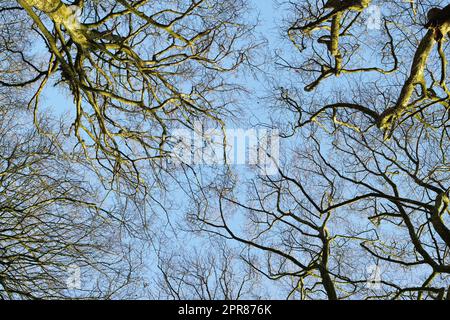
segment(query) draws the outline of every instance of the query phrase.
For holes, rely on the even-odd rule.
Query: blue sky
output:
[[[259,12],[260,23],[256,31],[262,36],[268,40],[268,52],[273,51],[273,45],[280,39],[277,21],[278,20],[276,6],[273,0],[250,0],[251,5],[256,8]],[[43,95],[43,99],[41,107],[46,108],[50,108],[58,114],[69,114],[74,117],[74,108],[70,108],[73,106],[72,98],[67,96],[67,95],[60,87],[56,87],[50,84],[45,89]],[[246,83],[250,88],[254,89],[254,93],[258,96],[264,95],[264,89],[261,82],[249,80],[251,81]],[[251,106],[245,105],[253,111],[255,111],[256,104],[256,100],[250,97],[249,101],[253,101],[255,105]],[[256,110],[257,116],[262,116],[260,110]]]
[[[245,97],[241,102],[240,108],[245,109],[246,115],[240,119],[237,123],[230,121],[229,125],[233,127],[238,126],[244,129],[263,122],[268,122],[270,114],[270,103],[263,99],[264,96],[270,94],[270,86],[274,84],[269,81],[260,74],[261,78],[257,79],[250,75],[244,79],[240,79],[252,92]],[[286,44],[286,40],[281,40],[282,36],[280,30],[283,12],[277,7],[274,0],[250,0],[253,5],[260,13],[260,24],[257,29],[258,33],[268,41],[264,51],[269,55],[273,55],[274,50],[283,48]],[[75,110],[73,105],[72,98],[68,96],[59,88],[50,85],[45,88],[44,97],[42,104],[43,109],[48,107],[55,111],[55,114],[69,114],[69,119],[73,119]],[[193,248],[201,246],[201,242],[194,237],[188,242],[184,242],[184,238],[179,239],[179,245],[193,252]],[[181,206],[174,210],[170,213],[176,214],[173,222],[182,222],[184,206]],[[235,171],[241,175],[243,181],[252,172],[246,167],[241,167]],[[183,196],[182,191],[179,189],[170,195],[175,196],[180,203],[187,199]],[[363,58],[368,62],[376,56],[373,52],[365,52],[369,55]],[[321,86],[321,90],[325,90],[332,87],[332,80]],[[294,77],[290,80],[299,81],[294,84],[300,88],[305,85],[298,79]],[[379,36],[379,31],[370,31],[374,38]],[[273,74],[274,70],[272,64],[265,67]],[[282,80],[280,75],[276,80]],[[268,285],[268,289],[275,289]],[[368,76],[364,74],[366,81]],[[164,220],[164,215],[160,218]]]
[[[267,106],[260,98],[267,94],[267,89],[271,84],[266,82],[262,77],[256,79],[251,75],[243,81],[253,93],[247,96],[239,107],[246,110],[246,116],[237,123],[233,122],[228,125],[234,127],[238,126],[244,129],[261,122],[267,122],[269,113]],[[281,36],[279,29],[279,12],[272,0],[251,0],[252,5],[259,11],[260,22],[257,31],[261,37],[265,38],[268,42],[265,50],[268,55],[272,55],[276,45],[279,45]],[[75,106],[74,108],[72,97],[60,87],[55,86],[51,83],[44,89],[40,107],[41,112],[47,108],[50,108],[55,116],[60,116],[64,115],[70,122],[75,116]],[[195,247],[200,247],[200,251],[204,249],[198,239],[189,239],[189,244],[186,243],[186,238],[178,239],[181,246],[186,247],[193,252]],[[235,168],[244,181],[246,175],[250,174],[250,170],[244,166]],[[184,208],[180,207],[171,214],[174,214],[172,224],[177,222],[178,218],[182,218]],[[155,268],[154,261],[149,261],[150,278],[155,275],[150,273],[158,272]],[[185,198],[180,190],[176,192],[176,198],[181,199]],[[269,290],[276,290],[270,286],[265,287]],[[171,232],[168,226],[166,232]],[[150,255],[150,260],[155,258]],[[273,297],[275,292],[270,293]],[[164,216],[160,218],[164,221]],[[265,68],[271,68],[269,65]]]

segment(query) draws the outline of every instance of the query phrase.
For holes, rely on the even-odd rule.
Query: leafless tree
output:
[[[222,128],[226,117],[233,114],[234,97],[240,89],[233,79],[240,67],[249,61],[255,43],[251,33],[254,23],[249,19],[245,0],[222,1],[214,0],[156,2],[147,0],[119,1],[6,0],[0,2],[0,102],[2,108],[19,117],[24,108],[34,112],[34,130],[24,125],[11,131],[21,137],[25,150],[17,151],[12,144],[0,153],[7,164],[10,158],[24,164],[16,168],[5,167],[9,181],[23,182],[1,196],[11,208],[3,212],[0,220],[5,229],[0,248],[6,247],[0,257],[12,266],[1,270],[2,297],[18,298],[99,297],[144,297],[128,289],[138,282],[136,269],[143,259],[139,252],[151,244],[156,211],[167,218],[172,200],[167,197],[173,189],[168,179],[179,179],[167,159],[170,154],[173,128],[192,128],[195,121],[208,121]],[[66,115],[61,127],[54,131],[46,123],[53,115],[46,105],[46,97],[52,94],[53,86],[68,96],[68,106],[59,105],[57,112]],[[65,268],[72,264],[79,266],[83,272],[83,290],[71,293],[65,289]],[[8,232],[12,232],[11,237],[21,237],[19,242],[12,241]],[[22,260],[13,258],[18,251]],[[34,165],[37,172],[28,172]]]
[[[123,230],[125,215],[121,208],[108,201],[104,201],[103,195],[96,187],[95,180],[87,178],[89,174],[85,169],[81,155],[71,155],[61,152],[60,146],[53,139],[40,135],[32,125],[33,121],[26,111],[17,108],[9,110],[5,108],[1,111],[0,126],[0,299],[114,298],[128,296],[125,292],[139,280],[140,254],[136,249],[129,246],[126,234]],[[50,122],[41,118],[42,127],[47,127]]]
[[[197,251],[194,249],[189,252],[183,252],[179,250],[169,255],[159,254],[159,268],[161,275],[156,287],[156,291],[159,299],[192,300],[238,300],[261,299],[263,295],[258,274],[248,265],[242,262],[240,255],[235,252],[236,251],[226,247],[222,242],[209,238],[211,242],[205,243],[204,250]]]
[[[146,0],[94,1],[75,1],[71,3],[58,0],[35,1],[31,0],[8,1],[0,3],[0,18],[5,26],[2,55],[4,75],[0,79],[2,86],[34,88],[35,92],[29,99],[29,106],[37,111],[40,106],[40,97],[48,86],[54,83],[65,89],[74,101],[72,110],[74,114],[72,129],[87,157],[98,161],[104,170],[110,171],[114,175],[132,176],[131,181],[137,184],[141,181],[139,163],[161,159],[171,149],[168,145],[174,127],[192,128],[194,120],[199,119],[223,124],[224,117],[232,111],[233,93],[237,88],[225,75],[234,73],[240,65],[247,61],[253,44],[249,32],[251,28],[243,17],[247,5],[243,0],[223,1],[212,0],[155,2]],[[37,53],[31,48],[40,48]]]
[[[394,1],[367,1],[349,6],[349,2],[309,0],[285,3],[290,11],[286,18],[286,35],[300,52],[290,55],[280,55],[280,66],[286,70],[289,85],[276,90],[275,104],[280,111],[274,125],[286,123],[284,157],[275,176],[261,176],[248,183],[248,199],[242,199],[242,187],[213,188],[219,199],[206,215],[199,209],[197,228],[236,241],[265,258],[266,264],[254,268],[271,279],[284,285],[286,297],[306,299],[443,299],[450,297],[449,163],[448,102],[445,44],[448,30],[446,20],[427,13],[440,5],[434,1],[417,1],[416,5]],[[379,30],[368,30],[368,15],[377,12]],[[303,87],[292,80],[295,76],[309,84]]]
[[[153,2],[145,0],[89,1],[65,2],[61,0],[7,0],[0,5],[0,98],[6,114],[22,103],[35,110],[36,131],[26,126],[15,128],[13,116],[2,117],[5,134],[0,140],[2,167],[0,197],[0,290],[2,297],[43,298],[130,295],[134,285],[158,298],[181,299],[221,299],[260,298],[261,275],[286,299],[450,299],[450,225],[449,102],[447,54],[450,23],[446,1],[308,0],[280,2],[286,13],[282,28],[289,47],[276,52],[277,75],[270,103],[271,126],[283,128],[283,153],[275,175],[259,175],[243,184],[242,178],[228,166],[219,172],[182,164],[179,171],[165,170],[182,190],[174,197],[188,198],[192,206],[174,221],[183,232],[209,235],[204,239],[214,250],[183,252],[177,245],[154,247],[160,276],[156,282],[157,291],[147,289],[148,283],[133,276],[142,256],[130,248],[133,241],[153,240],[146,209],[170,213],[163,201],[164,183],[162,177],[147,180],[151,189],[163,190],[151,195],[151,206],[136,187],[148,172],[142,163],[162,171],[159,160],[169,153],[172,130],[179,127],[193,128],[194,121],[201,120],[222,128],[236,88],[229,79],[249,58],[254,42],[244,15],[247,9],[243,0],[223,1],[205,0]],[[76,142],[65,142],[58,130],[50,136],[38,111],[42,94],[52,84],[65,88],[74,100],[74,119],[71,127]],[[78,264],[85,270],[89,286],[72,294],[63,288],[63,266]],[[101,184],[105,171],[117,178],[116,198],[103,198]],[[97,170],[99,181],[77,176],[87,170]],[[182,183],[176,176],[181,171],[189,178]],[[219,237],[227,244],[212,246]],[[45,50],[29,50],[37,44]]]

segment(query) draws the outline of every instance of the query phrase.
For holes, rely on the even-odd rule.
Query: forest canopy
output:
[[[342,300],[349,299],[450,300],[450,93],[447,82],[450,28],[450,2],[437,0],[293,0],[289,1],[213,0],[106,0],[5,0],[0,2],[0,299],[173,299],[234,300],[243,299]]]

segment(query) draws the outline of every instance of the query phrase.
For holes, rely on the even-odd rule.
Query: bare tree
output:
[[[405,3],[389,2],[367,2],[356,8],[339,5],[338,9],[320,5],[322,1],[307,1],[295,6],[296,14],[303,17],[292,22],[288,30],[289,38],[301,51],[306,50],[303,55],[304,61],[298,66],[290,66],[309,77],[317,73],[314,81],[305,88],[311,91],[327,78],[347,74],[362,73],[381,74],[377,78],[402,88],[394,102],[389,102],[381,109],[375,110],[369,107],[349,103],[347,107],[364,114],[385,133],[385,139],[389,138],[397,126],[407,119],[423,111],[425,106],[430,109],[445,103],[445,97],[448,93],[446,86],[446,58],[443,50],[445,38],[448,32],[448,21],[439,17],[433,18],[438,9],[429,1],[418,1],[417,5],[421,10],[420,14],[416,12],[415,7]],[[441,74],[435,78],[436,68],[428,64],[430,57],[435,58],[433,51],[436,46],[441,66]],[[394,76],[387,77],[397,71],[405,77],[404,83],[393,83]],[[375,29],[383,28],[385,32],[367,32],[368,27]],[[328,107],[324,109],[339,110],[342,104]],[[371,57],[367,54],[374,50],[380,54]],[[364,17],[364,8],[373,9]],[[327,24],[331,18],[340,20],[332,22],[331,27]],[[374,40],[370,33],[380,36],[378,40]],[[393,12],[402,13],[399,20]],[[373,60],[379,65],[370,66]],[[311,21],[311,23],[303,24],[302,21]],[[371,3],[373,7],[366,7]],[[382,8],[387,13],[382,13]],[[426,14],[429,8],[430,13]]]
[[[1,80],[3,86],[16,87],[31,86],[36,89],[29,101],[29,106],[37,110],[40,105],[39,98],[46,87],[53,83],[67,90],[74,102],[73,109],[75,114],[72,129],[81,147],[89,158],[97,160],[104,169],[114,174],[134,175],[130,180],[136,184],[140,182],[139,162],[158,160],[168,154],[171,131],[174,127],[192,128],[195,119],[212,121],[220,124],[225,116],[233,109],[229,106],[236,86],[224,76],[233,72],[248,59],[252,42],[249,32],[251,28],[243,17],[246,7],[244,0],[222,1],[210,0],[188,1],[168,1],[161,3],[146,0],[94,1],[76,1],[71,4],[60,0],[19,0],[15,1],[2,1],[0,8],[0,18],[8,27],[5,32],[3,57],[8,60],[4,67],[8,72]],[[46,48],[46,54],[26,52],[31,47]]]
[[[191,253],[183,253],[179,250],[169,255],[161,253],[159,255],[159,268],[161,275],[156,287],[157,289],[158,298],[180,300],[239,300],[260,299],[264,296],[260,288],[258,274],[248,264],[243,264],[239,254],[234,250],[227,248],[223,242],[210,238],[208,244],[208,249],[197,251],[195,250]]]
[[[290,45],[279,52],[270,113],[273,127],[285,128],[282,157],[275,175],[257,175],[242,185],[242,178],[227,166],[220,172],[182,164],[179,171],[165,170],[176,182],[184,199],[188,194],[191,208],[175,220],[181,231],[207,234],[208,244],[220,237],[227,241],[212,250],[185,253],[175,245],[154,247],[160,275],[156,282],[157,291],[139,288],[143,279],[133,277],[143,256],[131,249],[133,241],[153,241],[147,209],[168,213],[162,194],[169,188],[160,176],[153,177],[148,188],[162,190],[151,195],[151,206],[137,187],[149,172],[144,163],[159,171],[164,157],[170,152],[171,130],[182,126],[192,129],[197,119],[223,128],[236,87],[228,79],[249,57],[253,43],[245,18],[244,0],[223,1],[207,0],[153,2],[145,0],[94,1],[30,0],[7,0],[0,5],[0,99],[6,110],[17,110],[17,101],[35,109],[36,132],[25,127],[11,130],[14,122],[1,118],[6,129],[22,139],[0,138],[2,169],[0,191],[0,267],[0,295],[10,298],[101,297],[130,296],[133,286],[161,299],[221,299],[260,298],[261,274],[287,299],[450,299],[450,228],[449,99],[446,42],[450,32],[449,4],[442,1],[297,0],[280,3],[286,12],[282,30]],[[39,115],[40,97],[52,83],[66,89],[74,100],[73,143],[59,134],[49,135]],[[105,172],[117,178],[116,198],[103,197],[98,181],[77,177],[77,168],[84,165],[102,177]],[[63,266],[78,264],[85,270],[89,286],[74,293],[63,288]],[[43,53],[30,50],[32,43],[47,49]],[[176,176],[181,171],[189,178],[182,184]]]
[[[137,248],[128,246],[129,241],[123,230],[125,213],[109,201],[105,201],[94,180],[87,178],[88,174],[80,156],[65,154],[52,139],[42,136],[31,125],[32,121],[26,112],[17,108],[12,110],[2,109],[0,119],[0,299],[9,299],[117,298],[127,296],[126,290],[137,282],[139,275],[138,271],[142,262]],[[48,126],[48,122],[41,118],[43,126]]]
[[[300,51],[291,56],[281,56],[279,65],[287,71],[287,84],[276,90],[275,102],[280,111],[278,120],[273,110],[274,125],[286,124],[284,157],[275,176],[261,176],[248,183],[249,194],[244,200],[240,185],[214,188],[219,201],[205,214],[198,203],[197,228],[238,242],[266,260],[265,266],[254,266],[257,270],[285,288],[285,297],[306,299],[444,299],[450,296],[450,280],[449,175],[448,94],[445,83],[447,77],[444,40],[447,36],[447,22],[435,15],[437,3],[419,0],[416,7],[408,3],[371,1],[371,8],[368,1],[349,6],[350,2],[329,2],[310,0],[285,3],[290,10],[286,20],[286,35]],[[377,9],[378,30],[368,30],[367,15]],[[308,84],[303,88],[291,79],[296,76]]]
[[[173,188],[168,182],[168,178],[178,179],[166,159],[170,152],[173,128],[192,128],[195,120],[208,121],[222,128],[226,116],[232,115],[234,98],[239,88],[228,75],[235,74],[249,59],[254,45],[251,33],[252,23],[246,16],[247,5],[245,0],[221,1],[213,0],[156,2],[147,0],[131,1],[117,1],[7,0],[0,3],[0,101],[2,109],[12,113],[2,118],[7,132],[18,137],[17,145],[9,144],[7,134],[1,142],[5,170],[2,176],[9,185],[0,191],[2,199],[0,245],[1,250],[0,297],[13,298],[137,297],[146,294],[133,287],[145,282],[137,269],[144,261],[141,252],[151,244],[156,212],[168,215],[172,200],[165,197]],[[69,96],[69,106],[58,106],[60,112],[66,115],[61,127],[54,130],[47,123],[52,114],[44,103],[55,86]],[[67,290],[67,267],[73,265],[82,271],[83,289],[73,291]],[[19,119],[26,108],[34,111],[34,131],[30,121],[18,126],[11,123]]]

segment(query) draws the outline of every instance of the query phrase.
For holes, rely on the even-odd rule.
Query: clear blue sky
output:
[[[250,0],[252,4],[260,13],[260,23],[256,31],[268,41],[267,52],[270,55],[275,48],[275,44],[279,44],[280,35],[277,23],[280,21],[278,13],[272,0]],[[264,84],[261,82],[251,77],[243,81],[249,88],[253,90],[253,94],[247,96],[241,107],[245,108],[248,118],[243,119],[243,121],[237,124],[245,129],[250,126],[249,122],[254,123],[268,120],[268,109],[257,98],[266,94]],[[61,89],[50,84],[45,88],[41,105],[41,111],[47,108],[53,109],[55,115],[67,115],[68,119],[73,119],[75,116],[75,108],[73,104],[72,97]],[[190,249],[201,246],[198,240],[191,238],[189,243],[185,242],[186,238],[183,237],[178,240],[183,247]],[[154,272],[158,272],[158,270],[154,269],[155,265],[150,261],[149,271],[149,275]],[[246,167],[241,167],[237,171],[244,176],[246,175]],[[180,217],[183,212],[171,212],[176,216]],[[176,198],[183,199],[180,190]],[[176,222],[177,218],[170,222]],[[266,288],[271,290],[270,285]],[[167,231],[170,232],[169,226]]]

